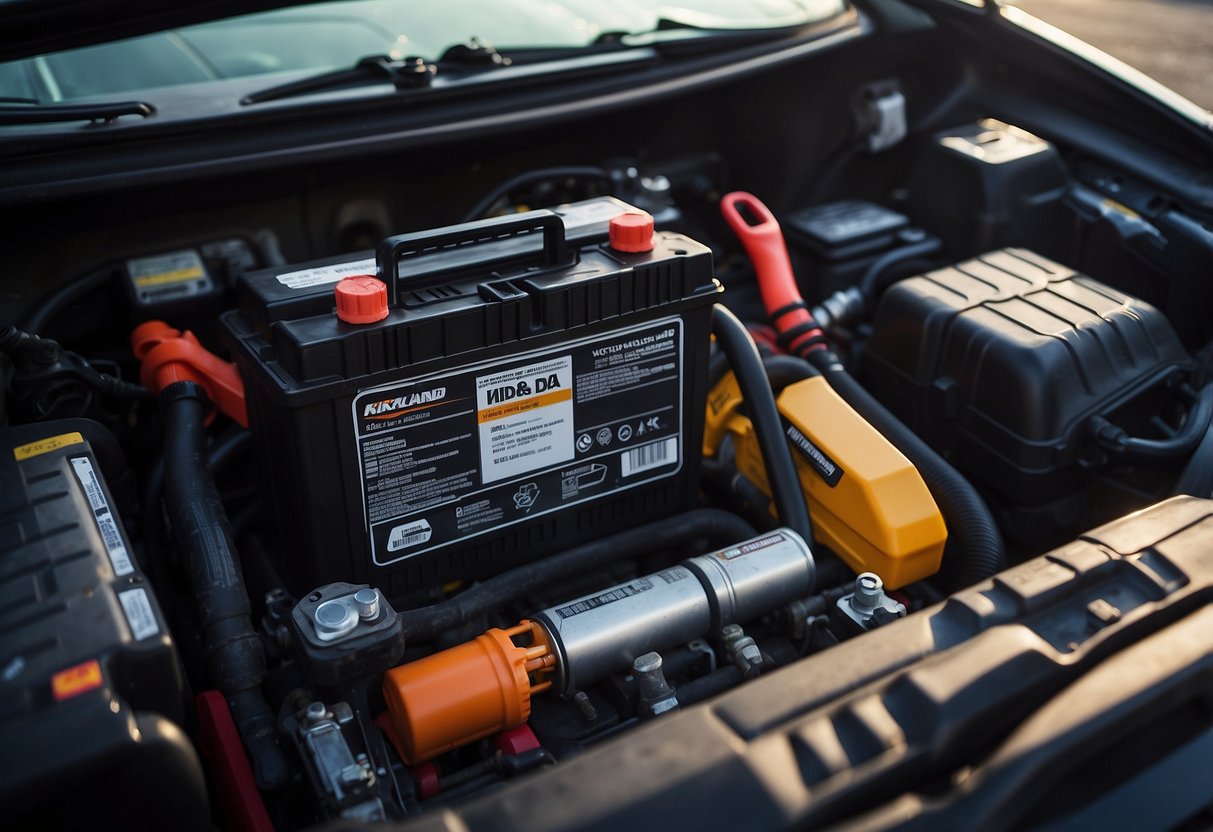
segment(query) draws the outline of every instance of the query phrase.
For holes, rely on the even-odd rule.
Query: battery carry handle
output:
[[[569,257],[565,237],[565,227],[561,217],[545,208],[520,214],[477,221],[426,231],[398,235],[386,238],[380,242],[376,252],[378,273],[387,285],[389,307],[397,306],[400,264],[403,259],[431,254],[441,250],[487,243],[509,238],[538,233],[542,234],[542,268],[568,263]]]

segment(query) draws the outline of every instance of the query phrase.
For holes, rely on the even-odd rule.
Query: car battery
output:
[[[288,581],[301,591],[336,579],[372,583],[393,596],[459,579],[479,578],[620,529],[677,512],[693,502],[699,471],[712,305],[720,292],[709,249],[679,234],[653,231],[650,217],[633,213],[610,225],[566,235],[566,221],[544,210],[388,238],[376,252],[376,281],[364,277],[317,284],[265,272],[245,275],[239,284],[240,306],[222,319],[245,384],[249,418],[277,520],[276,549]]]

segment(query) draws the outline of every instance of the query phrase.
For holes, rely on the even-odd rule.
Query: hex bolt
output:
[[[880,577],[874,573],[866,572],[856,577],[853,603],[856,608],[869,610],[877,607],[884,601],[883,583]]]
[[[374,588],[364,588],[356,592],[352,597],[361,621],[371,621],[379,617],[380,607],[379,594]]]
[[[678,708],[678,701],[673,689],[668,683],[662,670],[663,662],[659,653],[651,652],[637,657],[633,663],[633,671],[639,687],[639,713],[642,718],[650,718]]]

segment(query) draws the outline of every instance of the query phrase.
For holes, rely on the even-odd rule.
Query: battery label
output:
[[[283,285],[291,289],[307,289],[323,285],[334,284],[346,277],[357,275],[375,275],[377,271],[377,261],[373,257],[360,260],[317,267],[284,273],[277,275],[277,280]]]
[[[100,482],[88,457],[74,457],[69,460],[73,470],[85,493],[104,544],[107,550],[116,576],[124,576],[134,572],[134,566],[122,539],[116,520],[106,498]]]
[[[353,400],[353,423],[356,433],[365,522],[371,542],[372,563],[384,566],[562,509],[677,474],[682,466],[683,322],[672,318],[526,354],[361,392]]]
[[[146,591],[142,588],[137,588],[117,594],[130,626],[133,638],[138,641],[150,637],[159,633],[159,627]]]
[[[181,299],[211,292],[215,287],[199,253],[190,249],[155,256],[130,260],[126,262],[127,274],[138,302],[143,305]]]

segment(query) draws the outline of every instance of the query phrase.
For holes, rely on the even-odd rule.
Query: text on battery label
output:
[[[641,578],[622,586],[596,596],[582,599],[560,608],[555,611],[563,620],[591,610],[644,592],[653,588],[652,582],[646,578]]]
[[[682,322],[668,319],[515,356],[360,392],[351,403],[365,521],[374,566],[386,566],[577,505],[679,474],[682,457]]]
[[[621,462],[622,475],[625,477],[677,461],[678,445],[677,437],[670,437],[665,439],[625,451],[622,455]]]
[[[159,633],[159,627],[149,599],[146,590],[137,588],[119,593],[119,600],[123,609],[135,640],[141,640]]]
[[[75,457],[70,460],[73,470],[85,493],[101,536],[108,552],[116,575],[123,576],[134,572],[134,566],[124,544],[116,522],[90,460],[86,457]]]
[[[362,260],[324,266],[281,274],[276,277],[279,282],[291,289],[301,289],[335,283],[348,276],[361,275],[376,275],[377,263],[373,257]]]
[[[564,462],[574,456],[572,384],[572,358],[568,354],[544,361],[477,377],[476,382],[482,482],[488,483]]]

